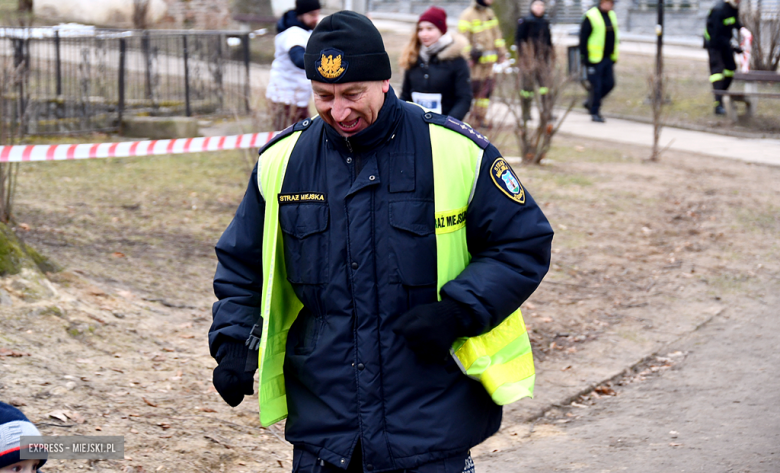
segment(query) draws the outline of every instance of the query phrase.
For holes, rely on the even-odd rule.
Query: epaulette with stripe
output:
[[[280,132],[275,136],[259,150],[259,156],[267,149],[272,146],[276,143],[289,136],[293,133],[299,131],[304,131],[310,127],[316,117],[312,118],[308,118],[289,126]]]
[[[433,123],[447,128],[468,137],[478,145],[482,149],[487,148],[490,144],[489,140],[483,135],[464,122],[451,117],[431,112],[426,112],[423,116],[424,120],[429,123]]]

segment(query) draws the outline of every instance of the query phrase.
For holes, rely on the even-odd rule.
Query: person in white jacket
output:
[[[284,13],[277,23],[277,34],[275,38],[275,58],[272,64],[269,82],[266,94],[271,112],[273,130],[279,131],[294,123],[309,117],[308,106],[312,94],[310,81],[306,77],[303,57],[308,40],[319,19],[320,7],[319,0],[296,0],[296,8]]]

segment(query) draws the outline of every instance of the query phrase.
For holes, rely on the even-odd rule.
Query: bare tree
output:
[[[760,1],[746,3],[741,12],[741,23],[753,34],[753,41],[751,47],[751,70],[777,71],[780,61],[780,10],[772,10]]]
[[[0,145],[10,146],[16,144],[24,129],[23,125],[27,119],[29,96],[27,85],[29,72],[26,61],[18,62],[18,58],[11,58],[4,56],[0,61]],[[13,219],[13,210],[19,163],[0,163],[0,222],[7,223]]]
[[[33,0],[18,0],[18,11],[20,12],[27,13],[31,13],[33,10]]]
[[[556,65],[552,51],[536,53],[531,44],[525,44],[519,52],[516,66],[497,76],[497,92],[494,96],[503,107],[504,113],[499,122],[507,123],[512,127],[524,164],[539,164],[544,158],[551,147],[552,139],[575,104],[575,99],[571,100],[560,119],[555,120],[554,111],[555,105],[564,98],[564,93],[572,82],[572,78]],[[539,113],[534,124],[531,111],[533,105]]]
[[[147,29],[148,26],[149,0],[133,0],[132,22],[134,28],[142,30]]]
[[[656,60],[656,66],[654,74],[650,76],[649,80],[652,100],[651,99],[653,118],[653,143],[650,161],[658,161],[661,153],[659,146],[662,124],[662,109],[664,98],[663,50],[664,2],[659,2],[657,6],[657,18],[656,33],[657,37]]]

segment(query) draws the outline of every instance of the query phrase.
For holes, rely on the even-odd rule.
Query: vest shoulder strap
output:
[[[261,155],[269,148],[278,142],[285,138],[289,136],[293,133],[297,131],[303,131],[307,130],[318,117],[316,116],[301,121],[289,126],[281,131],[275,136],[259,150],[259,155]]]
[[[486,137],[475,130],[467,124],[461,121],[451,117],[431,112],[427,112],[422,116],[426,123],[438,125],[456,132],[469,138],[483,150],[489,146],[490,142]]]
[[[269,162],[274,160],[290,158],[283,152],[276,152],[270,153],[269,150],[277,151],[277,145],[292,136],[300,134],[310,128],[312,124],[319,117],[314,117],[299,122],[288,127],[283,130],[259,150],[258,177],[259,190],[263,198],[267,200],[265,193],[266,189],[270,189],[268,181],[269,174],[262,171],[269,169]],[[294,141],[297,142],[297,136]]]

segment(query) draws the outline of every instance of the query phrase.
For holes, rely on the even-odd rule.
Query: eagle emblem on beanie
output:
[[[335,82],[345,73],[349,65],[349,63],[343,59],[344,57],[344,51],[332,48],[320,52],[321,59],[315,63],[317,71],[327,82]]]

